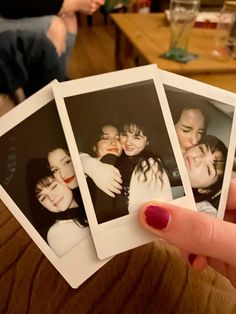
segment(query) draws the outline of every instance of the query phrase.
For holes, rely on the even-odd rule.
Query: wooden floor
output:
[[[115,70],[114,47],[115,38],[114,35],[114,27],[111,21],[109,19],[108,24],[104,24],[102,15],[98,21],[98,15],[96,20],[95,18],[91,27],[87,26],[86,20],[81,21],[83,22],[79,26],[78,33],[76,41],[70,60],[68,70],[68,75],[70,79],[74,79],[113,71]]]
[[[113,71],[115,70],[114,47],[114,27],[110,19],[108,17],[108,24],[104,24],[104,16],[98,12],[93,17],[93,23],[92,27],[87,26],[87,19],[85,15],[80,18],[80,23],[78,31],[78,35],[76,41],[73,51],[71,55],[68,67],[68,78],[73,79],[80,78],[94,75]],[[11,109],[14,105],[13,101],[6,95],[0,94],[0,116],[4,114]]]
[[[81,78],[98,74],[110,72],[116,70],[115,65],[114,51],[115,45],[115,31],[114,26],[110,18],[108,16],[108,23],[104,24],[104,17],[100,12],[96,12],[93,16],[93,24],[90,28],[87,24],[87,16],[80,16],[79,21],[78,33],[75,45],[71,55],[68,67],[68,77],[71,79]],[[7,110],[10,110],[5,105],[6,101],[0,97],[0,115]],[[132,62],[127,59],[126,58],[125,67],[134,66],[132,59]],[[217,86],[221,84],[217,80],[209,83]],[[232,84],[234,84],[234,79],[232,79]],[[231,89],[226,86],[225,89]]]

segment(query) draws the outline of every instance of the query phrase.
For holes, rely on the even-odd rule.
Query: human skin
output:
[[[100,6],[104,4],[104,0],[64,0],[63,5],[58,15],[70,12],[75,12],[77,11],[84,14],[90,15],[94,13]]]
[[[77,32],[77,25],[78,25],[76,13],[77,12],[88,15],[92,15],[96,11],[98,10],[100,6],[104,4],[104,0],[64,0],[63,4],[60,11],[59,11],[58,15],[53,16],[52,20],[47,33],[47,36],[54,45],[59,56],[65,51],[66,47],[66,38],[68,32],[76,34]]]
[[[144,204],[140,210],[139,215],[139,220],[142,227],[148,231],[164,239],[178,247],[181,250],[183,258],[196,270],[201,271],[208,265],[212,267],[230,280],[232,284],[236,287],[236,227],[235,223],[236,221],[236,180],[232,178],[231,182],[225,216],[226,221],[222,221],[206,214],[197,212],[192,210],[180,207],[167,203],[152,203]],[[150,208],[153,214],[152,220],[150,218]]]
[[[182,111],[180,118],[175,125],[175,127],[182,153],[186,152],[189,148],[197,144],[200,140],[204,132],[205,128],[205,118],[202,112],[198,109],[186,109]]]
[[[101,158],[106,155],[109,154],[113,154],[117,156],[120,156],[122,152],[122,147],[120,141],[120,136],[118,130],[114,126],[108,125],[106,125],[102,127],[103,136],[102,134],[101,138],[93,148],[99,158]]]
[[[139,130],[135,124],[134,124],[129,127],[130,130],[124,130],[124,131],[120,133],[120,141],[123,149],[126,155],[132,157],[130,156],[135,156],[142,152],[147,145],[148,144],[148,140],[146,136],[144,135],[142,130]]]
[[[200,144],[190,148],[183,154],[185,163],[192,188],[206,188],[214,184],[223,173],[223,169],[222,165],[220,166],[216,166],[215,163],[216,160],[222,160],[223,157],[221,152],[217,151],[211,152],[210,148],[205,144]]]
[[[120,142],[120,136],[117,128],[113,126],[108,124],[103,126],[102,129],[103,133],[97,143],[91,147],[98,157],[94,158],[85,154],[81,154],[81,161],[85,172],[94,182],[98,188],[111,197],[115,197],[116,195],[121,193],[122,187],[122,179],[119,170],[115,167],[109,164],[101,162],[102,161],[98,160],[108,154],[113,154],[116,156],[120,156],[122,152],[122,148]]]
[[[119,170],[113,166],[104,163],[96,164],[95,168],[91,165],[91,161],[94,165],[94,160],[90,157],[84,156],[82,162],[85,171],[92,179],[97,186],[98,187],[109,196],[114,197],[118,194],[120,194],[122,189],[122,179]],[[126,155],[131,156],[135,156],[145,148],[148,144],[147,137],[143,135],[142,131],[138,129],[135,124],[127,125],[127,130],[125,125],[124,132],[120,132],[120,142],[123,149]],[[105,151],[100,151],[99,155],[102,157],[103,153],[105,156]],[[113,136],[115,135],[113,129]],[[126,132],[128,130],[131,132]],[[95,169],[97,171],[92,171]]]
[[[42,205],[44,207],[51,212],[57,213],[58,212],[63,212],[67,210],[69,208],[76,207],[76,202],[74,201],[72,191],[63,184],[56,181],[55,179],[48,177],[48,181],[47,184],[43,184],[39,182],[36,187],[39,192],[38,192],[36,196],[38,200]]]
[[[63,149],[61,148],[57,148],[48,153],[48,160],[51,172],[53,173],[53,175],[57,181],[62,183],[66,185],[68,188],[73,189],[79,186],[75,175],[75,171],[72,162],[71,158],[67,152]]]

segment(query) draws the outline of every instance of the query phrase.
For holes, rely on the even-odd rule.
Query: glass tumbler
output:
[[[222,60],[226,60],[230,57],[236,58],[236,1],[225,1],[220,13],[219,14],[219,19],[216,30],[215,37],[215,46],[212,55],[217,58]]]
[[[170,0],[170,20],[171,36],[169,49],[168,53],[174,56],[179,57],[184,57],[187,53],[189,38],[192,29],[200,7],[200,0]]]

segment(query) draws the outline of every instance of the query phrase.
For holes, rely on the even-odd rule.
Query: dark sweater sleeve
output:
[[[17,0],[1,0],[0,3],[0,15],[1,15],[6,18],[12,18],[33,17],[47,15],[57,15],[59,12],[62,6],[63,2],[63,0],[21,0],[23,1]]]

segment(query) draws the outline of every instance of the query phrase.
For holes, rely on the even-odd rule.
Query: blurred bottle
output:
[[[236,1],[225,1],[221,11],[219,15],[219,19],[216,30],[215,41],[215,48],[212,53],[212,55],[222,60],[226,60],[231,57],[236,58]]]

